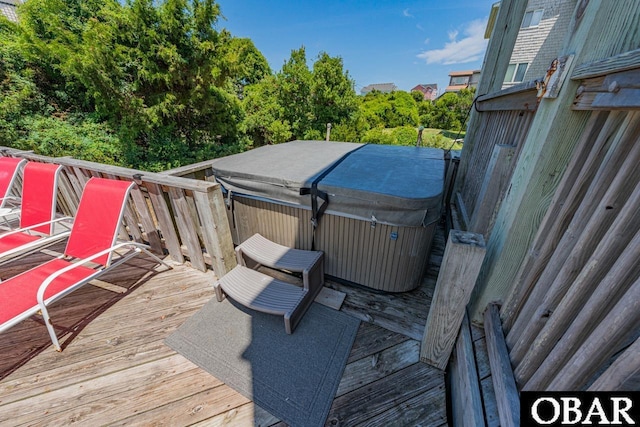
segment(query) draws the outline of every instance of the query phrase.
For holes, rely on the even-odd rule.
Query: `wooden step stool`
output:
[[[267,313],[284,316],[286,333],[291,334],[304,314],[324,285],[323,253],[319,251],[309,251],[288,248],[271,241],[256,233],[236,248],[238,264],[234,269],[215,282],[216,299],[220,302],[227,296],[248,308]],[[302,287],[279,280],[248,267],[253,263],[255,269],[261,265],[272,268],[292,272],[302,273],[303,283]]]

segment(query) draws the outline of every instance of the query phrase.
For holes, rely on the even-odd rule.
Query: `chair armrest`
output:
[[[1,239],[7,236],[32,230],[33,229],[44,225],[56,223],[66,220],[70,220],[74,218],[70,217],[62,217],[53,220],[44,222],[27,227],[22,228],[10,231],[11,232],[4,233],[0,235],[0,239]],[[70,229],[70,227],[66,225],[64,226],[68,229]]]
[[[134,246],[136,251],[142,251],[142,247],[146,248],[149,246],[136,242],[124,242],[115,245],[109,248],[92,255],[57,271],[46,278],[40,286],[38,290],[37,297],[38,304],[44,305],[44,295],[47,288],[56,278],[65,273],[88,263],[106,254],[126,246]],[[109,267],[105,265],[103,268],[96,270],[96,273],[100,272]]]

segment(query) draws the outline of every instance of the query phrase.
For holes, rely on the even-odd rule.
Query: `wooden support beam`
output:
[[[519,269],[512,289],[501,308],[501,315],[504,331],[508,334],[517,316],[541,274],[572,219],[601,163],[610,141],[612,134],[619,126],[623,118],[621,113],[610,114],[606,113],[593,114],[577,145],[576,150],[558,187],[550,206],[538,230],[532,247]]]
[[[541,221],[547,210],[570,158],[589,117],[587,112],[570,110],[579,83],[573,80],[566,80],[557,99],[542,99],[511,180],[511,188],[502,204],[487,247],[487,258],[480,275],[477,295],[474,299],[470,313],[472,321],[481,321],[483,309],[491,302],[503,300],[515,282],[520,266],[531,246]],[[640,2],[629,0],[612,2],[604,0],[591,0],[576,7],[561,54],[574,54],[574,59],[567,72],[571,76],[575,65],[608,57],[637,48],[640,43],[640,34],[637,30],[637,23],[640,18]]]
[[[156,226],[155,225],[146,200],[139,187],[135,187],[131,192],[135,207],[138,213],[144,229],[146,237],[153,252],[159,254],[163,254],[163,249],[161,240]]]
[[[549,313],[554,311],[573,282],[577,279],[587,260],[601,247],[599,269],[592,269],[588,276],[598,274],[597,278],[602,278],[602,265],[611,265],[611,257],[619,254],[620,248],[624,248],[632,236],[626,226],[634,227],[637,223],[636,210],[627,206],[635,206],[640,200],[640,187],[635,188],[628,183],[640,181],[640,170],[637,166],[640,161],[640,145],[634,143],[640,134],[640,113],[631,114],[620,128],[602,167],[592,183],[579,208],[573,217],[572,221],[537,282],[536,289],[523,307],[522,311],[508,335],[507,341],[511,349],[511,360],[518,365],[516,376],[519,383],[528,381],[531,370],[520,366],[525,354],[540,331],[549,318]],[[600,245],[604,241],[608,242],[606,246]]]
[[[198,214],[202,225],[203,240],[208,253],[212,256],[213,269],[219,279],[236,266],[236,258],[233,244],[223,196],[219,187],[215,187],[205,193],[201,192],[193,192]]]
[[[484,322],[485,336],[489,358],[492,379],[496,396],[501,427],[518,427],[520,424],[520,413],[519,396],[510,362],[508,351],[505,341],[500,319],[499,310],[497,304],[490,304],[484,314]]]
[[[612,355],[619,351],[630,335],[637,334],[637,326],[640,322],[640,278],[629,289],[603,320],[562,368],[547,388],[550,391],[565,391],[581,389],[585,384]]]
[[[466,427],[485,427],[485,420],[481,392],[471,336],[468,316],[465,313],[455,347],[455,351],[450,364],[450,370],[452,425]]]
[[[477,104],[477,109],[479,112],[498,111],[535,111],[538,105],[536,85],[535,81],[531,81],[499,91],[499,92],[478,97]]]
[[[638,391],[637,382],[640,377],[640,337],[621,354],[617,358],[601,376],[589,387],[588,391],[618,391],[623,390],[634,391]]]
[[[420,357],[421,361],[444,370],[447,364],[465,313],[466,308],[485,254],[485,244],[482,235],[456,230],[452,230],[449,235],[438,278],[427,320],[423,338]]]
[[[640,88],[637,83],[640,79],[640,67],[636,69],[615,73],[582,81],[580,86],[577,90],[577,95],[572,107],[575,110],[636,110],[640,109]]]
[[[170,210],[164,197],[164,193],[161,186],[153,183],[147,183],[146,186],[149,192],[149,196],[155,213],[158,220],[158,226],[170,255],[177,263],[184,263],[184,258],[181,250],[181,246],[179,240],[172,218]]]
[[[578,80],[582,80],[624,71],[636,68],[640,68],[640,49],[635,49],[618,55],[595,61],[585,63],[575,67],[573,74],[571,75],[571,79]]]
[[[169,195],[175,216],[176,222],[180,237],[184,245],[188,248],[190,260],[194,268],[204,271],[208,270],[203,256],[202,249],[196,230],[197,225],[194,224],[188,204],[184,194],[184,190],[177,188],[169,187]]]
[[[502,145],[500,144],[495,146],[491,157],[472,217],[469,230],[476,233],[482,234],[486,240],[488,238],[503,197],[507,189],[513,168],[513,162],[516,151],[516,148],[510,145]]]
[[[599,245],[567,292],[548,318],[544,326],[520,363],[516,372],[519,379],[527,381],[527,390],[541,390],[550,380],[557,370],[588,336],[594,326],[600,322],[604,311],[611,306],[633,280],[632,273],[635,269],[640,258],[640,213],[637,208],[640,201],[640,186],[638,186],[637,197],[629,199],[623,211],[632,215],[621,214]],[[632,228],[636,228],[635,235],[629,242]]]
[[[469,230],[471,222],[465,203],[460,192],[456,192],[456,201],[455,203],[459,214],[464,224],[463,226],[464,230]]]

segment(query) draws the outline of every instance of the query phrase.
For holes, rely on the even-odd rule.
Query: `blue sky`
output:
[[[440,93],[448,83],[448,72],[481,68],[487,41],[483,39],[487,19],[494,0],[351,1],[347,0],[307,1],[265,0],[218,0],[223,17],[218,26],[228,29],[235,37],[249,37],[267,59],[273,70],[278,71],[290,56],[291,50],[304,45],[311,65],[318,53],[324,51],[333,56],[340,56],[351,77],[355,80],[358,94],[362,87],[372,83],[394,83],[402,90],[408,90],[420,83],[437,83]]]

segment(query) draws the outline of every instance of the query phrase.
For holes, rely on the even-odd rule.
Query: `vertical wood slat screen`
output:
[[[454,200],[459,212],[466,223],[465,229],[483,234],[487,238],[494,222],[490,220],[478,220],[480,216],[487,216],[487,206],[481,206],[481,199],[489,186],[495,199],[496,211],[499,206],[506,191],[510,178],[531,126],[537,108],[535,85],[530,82],[515,88],[511,88],[477,98],[475,106],[476,110],[472,114],[478,119],[474,121],[478,127],[477,131],[472,133],[474,141],[465,141],[471,148],[461,162],[455,189],[456,193],[450,199]],[[508,161],[508,165],[496,165],[492,158],[496,147],[512,148],[512,155],[499,157]],[[493,181],[493,170],[496,166],[501,171],[497,182]]]
[[[640,185],[640,112],[594,112],[572,159],[575,170],[564,177],[556,196],[541,226],[529,258],[523,265],[513,290],[503,306],[501,313],[511,360],[519,387],[523,390],[578,390],[609,383],[597,377],[640,336],[640,264]]]

